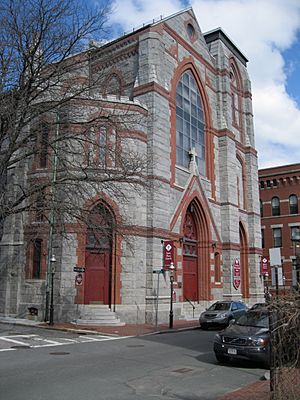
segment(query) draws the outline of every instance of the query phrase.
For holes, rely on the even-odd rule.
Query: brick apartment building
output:
[[[269,257],[269,248],[280,248],[281,252],[282,266],[282,278],[279,283],[279,290],[283,291],[290,290],[293,286],[295,289],[300,282],[300,271],[297,259],[298,251],[300,243],[300,222],[299,207],[300,185],[300,164],[293,164],[289,165],[268,168],[259,170],[260,199],[263,257]],[[272,284],[272,276],[270,266],[269,267],[269,284]],[[273,278],[273,287],[274,285],[274,276]]]

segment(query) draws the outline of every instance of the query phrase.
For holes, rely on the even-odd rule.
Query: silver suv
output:
[[[242,315],[248,310],[247,306],[243,303],[239,301],[217,301],[210,306],[205,312],[201,313],[199,320],[201,328],[205,329],[211,326],[227,326],[232,319],[236,319]]]

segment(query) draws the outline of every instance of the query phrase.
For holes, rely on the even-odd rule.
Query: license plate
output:
[[[237,350],[232,348],[228,348],[228,354],[235,355],[237,354]]]

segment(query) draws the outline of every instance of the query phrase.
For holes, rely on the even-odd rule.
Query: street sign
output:
[[[172,262],[174,265],[174,242],[172,241],[164,241],[163,244],[163,263],[164,269],[169,269]]]
[[[268,263],[269,261],[267,257],[262,257],[261,262],[261,275],[264,275],[268,274]]]
[[[234,259],[233,270],[233,285],[236,290],[240,287],[241,279],[241,270],[240,263],[239,259]]]
[[[77,266],[73,268],[73,271],[76,272],[81,273],[85,272],[85,267],[77,267]]]
[[[82,273],[78,273],[75,278],[75,285],[77,286],[81,286],[83,281],[83,277]]]
[[[281,249],[278,247],[274,248],[270,248],[269,250],[270,262],[270,266],[281,266]]]

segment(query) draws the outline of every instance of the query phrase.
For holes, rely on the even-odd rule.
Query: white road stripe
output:
[[[15,338],[13,337],[18,338],[18,337],[21,338],[26,338],[35,337],[39,336],[37,334],[23,335],[17,334],[19,335],[15,335],[3,336],[3,338]],[[1,336],[0,339],[2,338]]]
[[[13,351],[17,350],[13,348],[8,348],[6,349],[0,349],[0,352],[9,351]]]
[[[12,339],[5,337],[0,337],[0,340],[6,341],[21,345],[28,345],[24,342],[23,342]]]
[[[0,337],[0,341],[3,340],[3,341],[13,343],[17,345],[26,346],[32,348],[36,348],[51,347],[67,345],[73,344],[88,343],[107,341],[129,338],[127,337],[118,337],[94,335],[92,336],[79,336],[77,340],[76,339],[62,338],[55,338],[55,340],[47,339],[34,334],[31,335],[10,335],[9,337],[5,336]],[[16,338],[22,338],[27,341],[31,339],[32,340],[40,342],[38,343],[44,342],[43,344],[39,344],[35,345],[27,343],[24,341],[16,340]],[[0,349],[0,352],[9,351],[13,351],[17,349],[13,348],[6,348],[4,349]]]

